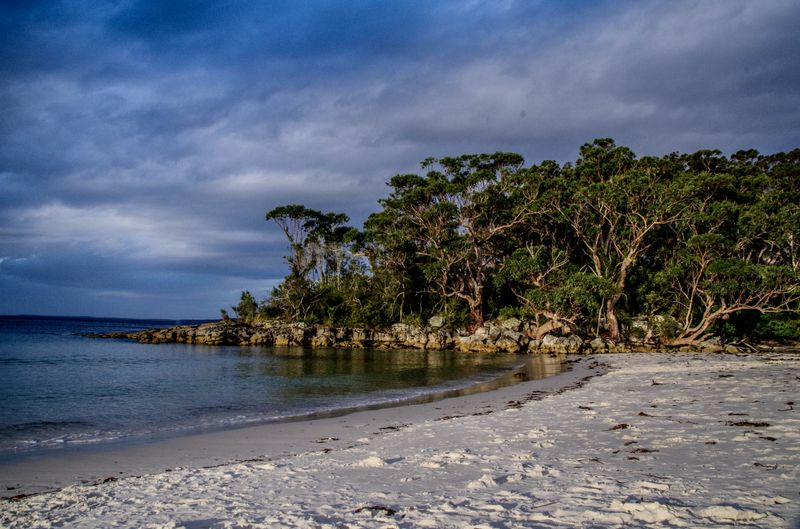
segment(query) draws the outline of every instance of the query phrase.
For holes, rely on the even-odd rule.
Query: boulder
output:
[[[725,349],[720,339],[716,337],[703,341],[698,344],[698,348],[699,352],[712,353],[723,352]]]
[[[523,343],[526,337],[522,334],[518,332],[510,330],[505,330],[502,334],[500,339],[504,339],[513,341],[519,344]]]
[[[584,343],[577,335],[563,336],[556,336],[549,334],[543,337],[539,350],[542,352],[550,352],[558,354],[577,353],[582,350]]]
[[[466,336],[456,336],[454,342],[456,350],[464,352],[472,351],[475,348],[482,346],[484,343],[483,339],[475,335],[470,335]]]
[[[274,336],[274,346],[282,346],[295,345],[290,335],[283,333],[279,333]]]
[[[533,354],[538,353],[541,346],[541,340],[537,339],[529,339],[527,347],[527,351],[529,354]]]
[[[510,318],[501,322],[500,324],[504,329],[516,332],[519,332],[522,326],[522,321],[516,318]]]
[[[397,344],[398,342],[397,336],[394,333],[390,332],[375,331],[373,335],[373,341],[376,346],[381,347],[390,347]]]
[[[597,337],[589,342],[589,347],[592,352],[599,353],[608,351],[608,343],[600,337]]]
[[[413,331],[406,334],[402,342],[403,345],[410,348],[425,349],[428,341],[428,335],[419,329],[413,329]]]
[[[428,321],[428,325],[433,329],[438,329],[444,326],[445,322],[445,318],[437,315],[437,316],[430,317]]]
[[[476,328],[472,334],[473,336],[485,338],[485,337],[489,336],[490,332],[488,327],[489,326],[486,325]]]
[[[518,341],[511,338],[503,334],[494,344],[495,349],[499,351],[503,351],[511,353],[517,353],[522,350],[522,346]]]
[[[440,330],[441,331],[428,333],[427,338],[427,342],[425,348],[431,350],[444,350],[453,348],[454,343],[452,335],[449,332]]]

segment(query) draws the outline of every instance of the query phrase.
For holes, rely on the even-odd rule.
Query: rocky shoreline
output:
[[[565,326],[539,338],[532,337],[530,324],[515,318],[489,321],[470,334],[444,328],[440,319],[432,317],[426,326],[395,324],[383,330],[360,328],[334,327],[301,323],[289,323],[273,320],[246,324],[234,321],[222,321],[197,325],[88,335],[98,338],[134,340],[143,343],[178,343],[208,345],[262,346],[303,346],[317,348],[373,348],[394,349],[405,348],[435,350],[451,350],[482,353],[579,354],[671,351],[720,352],[736,353],[745,350],[741,345],[724,344],[715,339],[689,346],[673,347],[664,346],[647,339],[615,343],[601,338],[585,339]]]

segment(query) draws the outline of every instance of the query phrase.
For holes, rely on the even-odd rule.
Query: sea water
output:
[[[126,341],[89,338],[83,334],[134,330],[193,322],[76,318],[0,317],[0,460],[9,460],[81,446],[97,446],[122,440],[148,439],[340,412],[348,409],[389,405],[470,386],[497,377],[522,363],[518,355],[482,355],[444,351],[208,346],[177,344],[142,344]]]

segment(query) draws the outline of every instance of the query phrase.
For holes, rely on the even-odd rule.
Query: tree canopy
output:
[[[514,153],[475,154],[423,160],[420,174],[400,174],[389,179],[390,192],[360,230],[347,226],[348,216],[342,213],[324,213],[298,205],[277,206],[266,214],[287,236],[289,275],[257,309],[264,315],[326,324],[378,326],[441,315],[454,327],[476,328],[490,317],[517,315],[530,319],[537,335],[566,322],[588,334],[622,340],[636,318],[650,320],[664,343],[693,343],[714,334],[740,335],[800,339],[800,149],[765,156],[752,149],[739,151],[728,157],[715,150],[640,157],[607,137],[583,145],[574,163],[543,162],[525,167],[523,157]],[[253,300],[248,292],[235,312],[252,317]]]

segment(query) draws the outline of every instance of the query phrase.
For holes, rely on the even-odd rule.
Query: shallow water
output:
[[[0,446],[0,459],[11,460],[24,456],[83,445],[101,445],[112,441],[175,435],[315,415],[334,414],[346,409],[389,405],[416,399],[426,400],[495,379],[524,361],[518,355],[483,355],[438,351],[355,349],[310,349],[304,348],[203,346],[179,344],[147,344],[86,338],[81,333],[129,330],[170,325],[177,322],[130,320],[103,320],[0,317]],[[529,367],[528,377],[537,378],[553,367]]]

